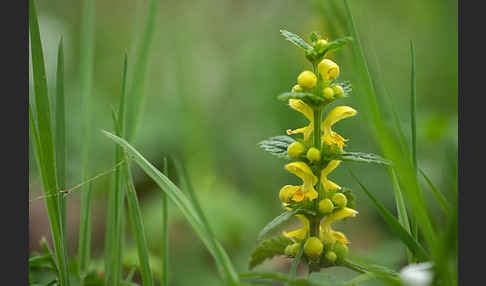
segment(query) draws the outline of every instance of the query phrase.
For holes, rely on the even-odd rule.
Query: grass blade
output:
[[[135,149],[125,140],[105,131],[102,132],[107,136],[125,149],[129,156],[131,158],[141,167],[148,176],[152,178],[167,195],[178,207],[186,218],[215,259],[216,263],[224,272],[224,276],[230,285],[237,285],[239,281],[237,274],[233,266],[226,253],[219,243],[210,233],[205,227],[198,213],[192,203],[182,191],[164,175],[149,162]]]
[[[411,210],[417,220],[431,253],[435,253],[436,245],[436,235],[423,197],[420,191],[416,173],[412,163],[410,162],[408,154],[401,153],[401,148],[398,141],[387,128],[382,120],[377,101],[376,94],[362,49],[348,2],[344,0],[348,29],[354,39],[352,47],[356,70],[356,84],[353,86],[357,87],[359,93],[366,96],[364,102],[368,112],[371,116],[371,122],[375,128],[378,141],[382,148],[386,158],[393,161],[396,171],[400,176],[402,189],[409,201]]]
[[[56,160],[56,164],[58,183],[59,188],[63,190],[67,188],[66,176],[67,156],[66,129],[65,103],[64,98],[64,63],[63,42],[61,38],[59,43],[58,52],[57,72],[56,77],[56,89],[55,122],[56,126],[55,131]],[[66,201],[64,196],[60,194],[59,199],[61,222],[64,230],[64,240],[66,240]]]
[[[162,235],[161,248],[161,286],[168,286],[168,260],[169,262],[168,254],[168,214],[169,216],[168,209],[168,199],[166,193],[161,193],[161,209],[162,213],[161,218],[161,231]],[[164,158],[164,166],[163,173],[169,178],[168,166],[168,162],[167,158]]]
[[[82,19],[82,26],[80,56],[80,93],[82,100],[82,106],[83,124],[82,131],[83,141],[81,153],[82,174],[81,175],[83,181],[88,180],[90,176],[89,163],[89,157],[91,145],[91,120],[92,116],[91,111],[91,100],[93,81],[94,51],[94,29],[95,7],[94,0],[85,0]],[[91,224],[91,184],[87,184],[82,187],[81,192],[80,230],[79,234],[78,251],[79,265],[81,277],[81,281],[83,281],[89,264],[90,256]]]
[[[304,249],[304,243],[301,243],[301,244],[295,258],[292,263],[291,266],[289,274],[290,278],[290,279],[294,279],[296,275],[298,266],[302,257]]]
[[[159,8],[159,0],[151,0],[148,9],[148,15],[145,24],[142,39],[138,48],[136,60],[131,77],[132,81],[128,94],[127,107],[127,119],[131,119],[125,122],[126,128],[126,137],[130,143],[132,142],[135,136],[136,128],[139,120],[139,116],[144,98],[143,94],[144,90],[147,71],[152,42],[155,30],[156,22],[156,18]]]
[[[123,182],[122,166],[118,166],[114,175],[114,183],[110,193],[108,201],[109,213],[107,220],[106,239],[105,244],[108,254],[105,258],[105,266],[106,276],[105,281],[106,285],[118,285],[121,278],[122,262],[122,242],[123,238],[122,223],[122,218],[124,210],[125,186]],[[122,81],[122,89],[118,116],[114,110],[113,115],[113,120],[116,134],[121,136],[124,129],[123,119],[125,115],[126,89],[128,61],[127,57],[125,54]],[[115,145],[115,165],[123,160],[123,151],[121,147]]]
[[[33,136],[36,153],[37,162],[44,192],[46,196],[46,206],[54,245],[56,260],[58,265],[60,282],[62,286],[69,285],[69,278],[67,268],[67,255],[65,247],[64,232],[62,225],[61,215],[59,210],[58,189],[53,137],[45,67],[37,13],[33,0],[29,0],[29,27],[31,47],[32,65],[34,84],[34,101],[29,110],[29,127]],[[36,112],[34,117],[33,110],[34,108]]]
[[[430,179],[421,168],[419,171],[422,175],[426,181],[428,185],[432,191],[436,199],[439,203],[439,204],[442,208],[445,214],[449,214],[451,213],[451,209],[450,204],[445,197],[435,186]]]
[[[351,171],[349,171],[350,173],[358,183],[366,194],[375,205],[377,208],[380,214],[393,232],[397,235],[404,244],[406,244],[410,251],[418,258],[422,261],[428,260],[428,255],[422,247],[400,223],[379,201],[375,198]]]
[[[129,213],[129,217],[134,231],[139,259],[141,276],[142,276],[142,285],[153,286],[154,284],[153,277],[149,262],[149,253],[143,224],[143,220],[136,192],[133,181],[133,178],[131,173],[129,164],[125,163],[123,166],[123,170],[124,176],[128,184],[127,198]]]
[[[411,234],[410,224],[409,221],[406,207],[400,187],[398,179],[394,169],[391,168],[389,169],[392,180],[395,201],[397,209],[398,219],[400,223],[404,228],[407,232]],[[409,263],[413,261],[413,255],[407,247],[407,254]]]

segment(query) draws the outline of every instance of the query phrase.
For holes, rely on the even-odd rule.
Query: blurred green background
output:
[[[312,30],[332,39],[347,35],[342,1],[302,1],[280,0],[266,1],[180,0],[161,2],[147,81],[146,98],[135,145],[145,157],[161,169],[164,156],[178,153],[184,158],[199,199],[218,237],[240,271],[246,271],[250,253],[256,245],[257,232],[281,211],[278,192],[283,185],[297,183],[299,179],[284,170],[283,161],[264,152],[257,145],[261,140],[307,124],[305,119],[275,97],[291,89],[302,69],[311,69],[302,52],[280,36],[279,29],[286,29],[300,35],[307,40]],[[455,168],[457,160],[457,1],[447,0],[381,0],[367,1],[349,0],[371,70],[375,76],[379,72],[388,92],[408,138],[410,133],[410,61],[409,42],[413,39],[416,51],[417,77],[418,163],[442,192],[449,196],[455,183]],[[94,80],[93,149],[90,157],[94,175],[114,166],[114,144],[99,133],[101,129],[111,130],[111,106],[117,106],[121,90],[123,56],[126,51],[131,65],[146,11],[147,1],[119,0],[105,0],[96,2],[96,24]],[[81,101],[79,91],[79,47],[82,1],[64,0],[37,0],[51,95],[55,93],[56,48],[61,35],[65,43],[69,162],[69,187],[80,183]],[[341,223],[336,228],[345,232],[352,243],[351,252],[370,261],[398,268],[406,263],[406,250],[387,228],[378,213],[343,166],[332,173],[333,181],[354,190],[359,216]],[[170,285],[214,285],[220,283],[212,258],[177,209],[170,205]],[[358,116],[340,122],[334,129],[349,140],[347,150],[381,154],[368,123],[361,96],[356,94],[337,103],[350,105],[359,111]],[[155,259],[160,253],[160,189],[138,169],[134,169],[137,189],[143,210],[148,241]],[[388,208],[395,212],[392,186],[386,169],[380,166],[349,163],[341,165],[352,169]],[[94,183],[92,255],[96,261],[103,258],[106,197],[111,181],[110,176],[104,176]],[[29,230],[31,251],[38,249],[40,237],[50,235],[43,200],[30,202]],[[76,255],[79,221],[80,193],[73,193],[68,200],[68,243],[70,256]],[[350,47],[330,56],[341,65],[341,80],[350,79],[353,70]],[[31,155],[30,180],[30,197],[42,195],[34,159]],[[286,258],[277,258],[263,264],[259,269],[287,271],[290,265]],[[442,218],[428,186],[421,179],[424,192],[439,228]],[[128,226],[126,257],[136,261],[132,237]],[[381,97],[384,109],[390,107],[386,97]],[[328,273],[350,274],[331,268]],[[391,116],[387,112],[384,118],[391,123]]]

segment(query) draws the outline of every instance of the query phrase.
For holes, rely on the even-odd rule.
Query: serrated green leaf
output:
[[[343,152],[345,153],[332,154],[325,157],[326,160],[330,160],[351,161],[357,162],[374,163],[388,165],[392,165],[392,162],[386,159],[385,159],[378,155],[370,153],[352,152]]]
[[[332,51],[336,51],[341,49],[347,44],[353,41],[351,37],[342,37],[344,38],[339,38],[329,43],[328,44],[324,51],[324,55],[325,54]]]
[[[426,261],[430,258],[423,248],[419,243],[400,223],[379,201],[375,198],[359,180],[354,174],[354,173],[349,170],[350,173],[361,187],[366,194],[375,205],[380,214],[393,232],[399,237],[402,242],[406,244],[409,250],[421,261]]]
[[[298,99],[302,100],[306,103],[312,105],[318,105],[323,103],[327,100],[311,93],[299,92],[287,92],[281,94],[277,97],[279,100],[286,101],[290,99]]]
[[[347,98],[347,96],[352,96],[352,86],[350,82],[350,81],[345,80],[347,81],[344,81],[337,84],[342,87],[344,92],[344,94]]]
[[[313,31],[312,33],[311,31],[310,38],[311,42],[315,43],[315,42],[319,40],[319,34],[317,32]]]
[[[288,146],[293,143],[297,141],[292,138],[293,137],[287,136],[276,136],[260,142],[258,144],[261,148],[270,153],[280,158],[284,158],[289,159],[287,151]]]
[[[288,31],[284,30],[280,30],[280,32],[286,39],[305,51],[308,52],[312,52],[314,48],[307,43],[301,38],[297,35]]]
[[[285,250],[286,246],[294,242],[291,239],[281,236],[275,237],[264,241],[253,251],[249,265],[249,269],[252,269],[256,266],[260,264],[265,260],[273,257],[279,255],[283,255]]]

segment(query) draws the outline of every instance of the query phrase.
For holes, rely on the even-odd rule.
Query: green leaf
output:
[[[392,165],[392,162],[386,159],[385,159],[378,155],[370,153],[352,152],[343,152],[345,153],[332,154],[325,157],[326,160],[330,160],[351,161],[357,162],[374,163],[386,165]]]
[[[291,32],[284,30],[280,30],[280,32],[286,39],[305,51],[309,53],[313,51],[313,47],[310,45],[297,35]]]
[[[325,99],[311,93],[299,92],[287,92],[279,95],[277,98],[282,101],[286,101],[290,99],[299,99],[311,105],[319,105],[327,101]]]
[[[418,169],[426,181],[428,185],[431,189],[436,199],[439,203],[446,215],[447,214],[451,214],[450,210],[451,210],[450,204],[445,197],[435,186],[430,179],[425,173],[422,169]]]
[[[289,220],[289,219],[300,211],[299,209],[294,209],[291,211],[286,211],[275,218],[266,225],[260,232],[257,239],[259,241],[265,238],[266,233],[267,234],[283,223]]]
[[[327,46],[324,51],[324,55],[325,54],[332,51],[337,51],[341,49],[347,44],[353,41],[351,37],[342,37],[344,38],[339,38],[330,42]]]
[[[347,81],[340,82],[337,84],[343,88],[344,94],[347,97],[352,96],[352,86],[350,82],[350,81],[345,80]]]
[[[252,269],[263,262],[265,260],[273,257],[279,255],[283,255],[286,247],[293,242],[291,239],[281,236],[275,237],[264,241],[255,249],[251,255],[251,257],[249,265],[249,269]]]
[[[402,286],[398,275],[399,275],[396,271],[389,268],[381,265],[369,264],[359,263],[352,261],[348,259],[344,259],[341,266],[343,266],[358,272],[371,275],[386,281],[390,283],[390,285],[398,286]],[[362,280],[363,278],[358,279],[359,275],[356,280]],[[344,284],[347,285],[355,285],[353,284]],[[353,281],[351,279],[348,283]]]
[[[33,138],[37,161],[44,193],[47,197],[45,201],[55,250],[56,261],[58,265],[60,282],[62,286],[70,285],[68,273],[67,255],[65,245],[65,239],[61,216],[59,209],[57,174],[55,160],[55,153],[48,93],[46,76],[46,72],[36,8],[33,0],[29,0],[29,26],[32,63],[32,68],[34,83],[34,98],[33,102],[29,102],[29,128]],[[35,109],[36,115],[32,114]]]
[[[158,185],[178,207],[194,229],[201,240],[213,256],[218,266],[224,270],[224,276],[231,285],[237,285],[239,282],[238,276],[232,264],[224,250],[217,240],[213,238],[205,227],[195,208],[185,194],[171,181],[161,172],[156,168],[125,140],[117,136],[105,131],[102,131],[106,136],[124,148],[128,156],[134,160],[143,170],[146,174],[154,180]]]
[[[280,158],[290,159],[288,156],[287,150],[289,145],[297,141],[292,138],[293,137],[287,136],[276,136],[260,142],[258,144],[261,148],[270,153]]]
[[[314,43],[318,41],[320,37],[318,33],[314,31],[312,33],[311,31],[310,38],[311,42]]]
[[[354,173],[349,170],[350,173],[358,183],[366,194],[375,205],[377,208],[380,214],[393,232],[399,237],[402,242],[406,244],[411,252],[418,258],[422,261],[426,261],[430,258],[422,247],[400,223],[379,201],[375,198],[359,180],[354,174]]]

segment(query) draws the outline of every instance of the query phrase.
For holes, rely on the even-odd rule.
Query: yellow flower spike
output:
[[[302,71],[304,72],[300,73],[297,80],[299,85],[300,86],[305,90],[309,90],[313,88],[316,85],[317,81],[317,77],[313,72],[309,71]]]
[[[341,161],[337,160],[331,160],[328,164],[321,172],[321,182],[323,187],[326,192],[340,190],[341,188],[340,186],[333,182],[327,179],[327,177],[334,169],[338,167]]]
[[[289,102],[289,106],[295,110],[303,114],[310,122],[308,126],[294,130],[289,129],[287,132],[288,135],[303,133],[304,135],[304,141],[308,140],[313,131],[314,121],[314,112],[312,108],[304,102],[302,100],[296,99],[290,99]]]
[[[333,61],[328,59],[323,59],[318,65],[318,70],[319,72],[322,76],[324,80],[330,80],[335,78],[339,75],[340,69],[339,71],[339,66],[334,62]]]
[[[310,224],[307,218],[303,215],[295,215],[304,225],[303,227],[293,231],[289,232],[283,232],[283,235],[290,238],[300,239],[301,240],[305,239],[310,228]]]
[[[285,168],[292,173],[300,178],[303,182],[302,189],[296,192],[292,198],[295,201],[302,201],[306,197],[311,200],[313,200],[318,197],[318,194],[314,187],[317,184],[318,180],[317,176],[314,175],[310,167],[306,163],[302,162],[293,162],[286,165],[285,164]]]
[[[334,144],[336,144],[341,152],[343,147],[346,140],[336,133],[332,131],[331,127],[336,123],[341,120],[345,118],[353,116],[357,114],[356,110],[348,106],[337,106],[328,113],[326,117],[321,126],[323,133],[322,139],[324,143],[331,146]]]

